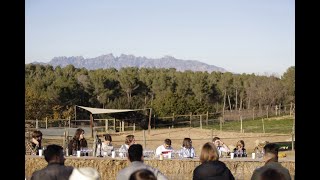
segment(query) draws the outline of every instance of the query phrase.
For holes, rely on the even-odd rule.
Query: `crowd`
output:
[[[68,144],[68,148],[65,152],[62,146],[54,144],[49,145],[45,148],[42,147],[42,133],[39,131],[34,131],[32,135],[32,139],[26,143],[26,154],[35,155],[39,155],[39,150],[43,150],[44,157],[48,164],[45,168],[33,172],[31,180],[37,180],[44,179],[51,180],[55,179],[68,180],[100,180],[100,174],[97,169],[90,167],[84,167],[78,168],[64,165],[66,153],[70,155],[75,155],[75,152],[88,147],[87,141],[84,136],[84,129],[78,128],[73,137]],[[217,179],[230,180],[235,179],[230,170],[225,163],[219,160],[220,157],[234,153],[234,157],[247,157],[247,153],[245,148],[245,144],[243,140],[239,140],[236,144],[235,148],[231,150],[219,137],[214,137],[211,142],[207,142],[202,146],[199,157],[201,164],[194,169],[193,174],[193,180]],[[116,180],[166,180],[169,178],[156,168],[148,165],[144,163],[143,148],[141,144],[136,143],[134,135],[127,135],[124,144],[119,148],[119,152],[130,161],[128,166],[120,170],[117,174]],[[251,180],[267,180],[272,179],[287,180],[291,179],[289,171],[278,162],[279,145],[267,142],[260,150],[265,165],[254,170]],[[104,134],[104,141],[98,144],[96,156],[111,156],[115,148],[112,146],[112,138],[110,134]],[[196,157],[195,151],[193,146],[191,138],[184,138],[179,151],[183,158],[192,158]],[[170,158],[171,154],[174,150],[169,139],[165,139],[162,145],[158,146],[155,151],[156,156]],[[82,154],[83,157],[89,154]]]

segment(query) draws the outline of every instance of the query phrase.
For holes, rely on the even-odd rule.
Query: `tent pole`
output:
[[[93,137],[93,116],[91,112],[90,115],[90,120],[91,134],[92,139]]]

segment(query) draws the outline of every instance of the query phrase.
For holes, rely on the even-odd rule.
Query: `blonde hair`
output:
[[[208,142],[204,144],[201,151],[200,158],[201,163],[209,161],[214,161],[219,160],[219,156],[218,151],[215,145],[211,142]]]

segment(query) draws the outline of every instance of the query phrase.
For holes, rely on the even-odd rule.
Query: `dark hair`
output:
[[[239,140],[236,145],[238,146],[240,142],[241,145],[242,143],[242,148],[246,147],[245,146],[245,144],[243,140]]]
[[[261,173],[260,178],[262,180],[284,180],[286,179],[284,175],[284,174],[277,170],[272,168],[269,168],[267,169]]]
[[[276,160],[278,160],[278,156],[279,146],[277,144],[273,143],[269,143],[265,145],[264,148],[264,152],[265,154],[269,153],[274,155]]]
[[[108,141],[110,141],[111,143],[112,139],[112,138],[110,134],[105,134],[104,137],[105,135],[105,140]]]
[[[131,162],[136,161],[142,161],[142,158],[141,160],[143,153],[143,148],[141,144],[133,144],[129,147],[128,152],[129,159]]]
[[[147,169],[140,169],[134,172],[130,175],[129,180],[157,180],[157,178],[152,171],[151,171]]]
[[[165,139],[164,142],[166,144],[170,146],[171,146],[171,140],[169,139]]]
[[[85,132],[83,129],[79,128],[75,131],[74,137],[72,138],[79,140],[81,134]]]
[[[134,135],[127,135],[125,140],[125,144],[129,145],[133,140],[134,139]]]
[[[192,147],[192,143],[191,138],[184,138],[182,146],[183,147],[187,148],[191,148]]]
[[[59,156],[63,155],[63,147],[55,144],[50,144],[52,145],[48,145],[46,149],[44,151],[44,157],[47,162],[50,162],[52,160],[54,160],[52,159],[56,156],[60,157]]]
[[[212,142],[216,142],[214,141],[219,140],[221,139],[218,137],[214,137],[212,140]]]
[[[42,135],[43,135],[41,131],[37,130],[35,130],[34,132],[33,130],[32,137],[33,138],[42,137]]]

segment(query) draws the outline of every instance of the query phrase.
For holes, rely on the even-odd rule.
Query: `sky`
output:
[[[146,0],[119,0],[115,1],[107,0],[25,0],[25,63],[37,62],[49,62],[52,58],[60,56],[82,56],[86,58],[92,58],[111,53],[116,56],[123,54],[138,56],[144,56],[148,58],[160,58],[166,56],[172,56],[177,59],[190,60],[195,60],[220,67],[234,73],[241,73],[267,75],[282,75],[291,66],[295,66],[295,0],[201,0],[197,1],[187,0],[162,0],[158,1]]]

